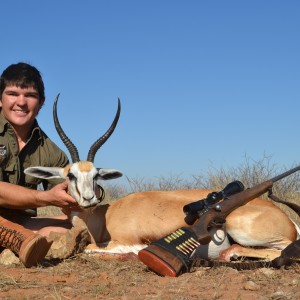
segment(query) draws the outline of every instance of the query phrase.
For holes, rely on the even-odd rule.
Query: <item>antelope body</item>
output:
[[[26,174],[43,179],[62,178],[69,178],[69,192],[78,202],[83,210],[79,212],[71,212],[70,218],[74,226],[87,226],[91,235],[93,243],[87,247],[86,252],[107,254],[137,252],[151,242],[159,239],[182,227],[190,227],[186,223],[183,208],[186,204],[205,198],[212,191],[205,190],[150,191],[131,194],[107,205],[98,205],[104,197],[104,191],[100,184],[101,180],[107,180],[121,177],[122,173],[114,169],[96,168],[93,163],[94,157],[98,149],[103,145],[113,132],[117,124],[120,113],[120,99],[118,103],[118,111],[112,124],[106,133],[93,144],[89,152],[87,161],[80,161],[78,153],[76,148],[65,134],[58,121],[56,109],[58,96],[54,104],[54,121],[58,133],[68,149],[71,155],[73,163],[64,168],[32,167],[25,170]],[[226,227],[211,230],[212,241],[207,245],[199,246],[199,252],[203,258],[219,258],[229,261],[231,257],[242,256],[273,259],[279,256],[281,251],[297,238],[297,229],[295,225],[282,210],[269,201],[257,198],[234,210],[226,219]]]
[[[182,227],[189,227],[184,220],[183,206],[197,200],[206,198],[210,190],[177,190],[175,191],[153,191],[134,193],[107,205],[101,205],[85,210],[78,216],[88,227],[97,245],[90,245],[86,251],[90,253],[97,252],[103,253],[108,252],[116,253],[131,252],[137,252],[151,242],[159,239]],[[241,256],[265,258],[273,259],[280,255],[280,251],[297,238],[297,231],[293,222],[279,208],[269,201],[261,199],[255,199],[234,211],[226,218],[226,227],[218,230],[212,229],[211,233],[212,241],[207,245],[200,246],[199,252],[202,258],[220,258],[229,261],[231,257]],[[231,247],[228,235],[236,243]],[[258,247],[261,249],[255,249],[251,247]]]

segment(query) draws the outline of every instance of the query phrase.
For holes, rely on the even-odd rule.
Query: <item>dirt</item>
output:
[[[122,261],[117,260],[111,261],[102,260],[97,256],[92,256],[85,254],[81,254],[63,261],[44,261],[43,265],[33,268],[27,269],[20,264],[8,266],[1,265],[0,284],[0,299],[7,299],[142,299],[262,299],[300,299],[300,264],[291,266],[289,268],[273,269],[263,268],[252,270],[238,271],[229,267],[197,268],[193,273],[186,273],[174,278],[159,276],[151,271],[137,259]]]

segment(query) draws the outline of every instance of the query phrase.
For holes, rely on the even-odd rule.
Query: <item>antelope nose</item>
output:
[[[87,198],[88,197],[83,197],[84,201],[90,201],[95,197],[94,196]]]

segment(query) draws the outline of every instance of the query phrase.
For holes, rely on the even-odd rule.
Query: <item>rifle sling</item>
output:
[[[271,192],[268,196],[270,199],[276,202],[287,205],[289,207],[295,211],[298,215],[300,218],[300,206],[294,203],[293,203],[286,201],[282,200],[273,194]]]

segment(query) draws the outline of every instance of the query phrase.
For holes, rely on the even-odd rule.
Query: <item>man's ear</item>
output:
[[[40,99],[39,107],[39,111],[41,109],[45,102],[45,97],[44,99]]]

